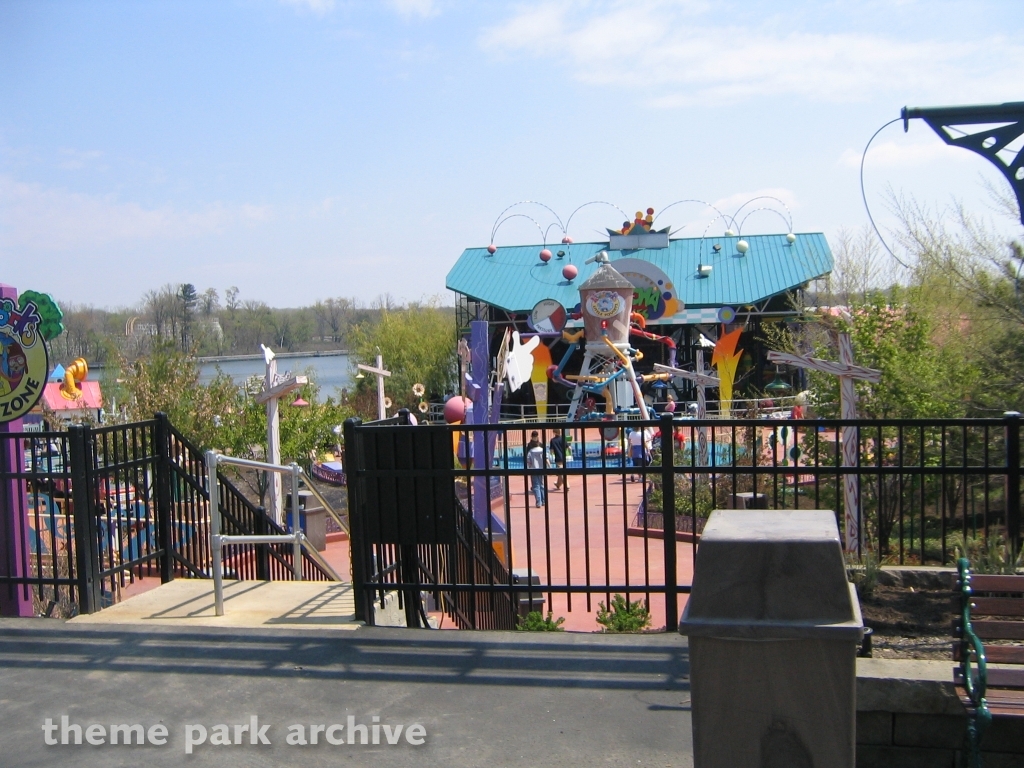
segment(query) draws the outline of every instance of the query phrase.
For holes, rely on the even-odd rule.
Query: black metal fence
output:
[[[158,578],[164,583],[176,577],[208,577],[211,560],[209,545],[209,510],[205,460],[200,452],[160,414],[151,421],[97,428],[74,426],[65,432],[0,433],[0,506],[5,527],[0,538],[0,604],[5,614],[27,614],[65,617],[94,611],[118,601],[127,588],[141,578]],[[244,579],[292,579],[290,545],[239,545],[228,548],[224,559],[230,575]],[[262,534],[285,533],[265,512],[247,499],[227,478],[219,477],[223,533]],[[329,579],[315,562],[304,556],[303,573],[305,579]]]
[[[514,627],[519,606],[596,619],[595,602],[609,603],[614,593],[646,603],[656,626],[676,627],[681,595],[688,593],[694,555],[704,521],[716,508],[832,509],[842,525],[845,514],[844,476],[853,476],[859,495],[857,548],[890,563],[949,564],[959,540],[982,536],[1020,550],[1020,416],[1010,413],[1001,420],[672,420],[668,415],[656,421],[417,426],[351,421],[345,423],[357,615],[372,623],[372,602],[390,588],[402,592],[410,626],[425,620],[419,595],[433,595],[434,608],[462,627]],[[855,466],[842,466],[841,436],[845,427],[857,446]],[[525,454],[533,434],[545,448],[540,468],[528,467]],[[550,453],[551,438],[561,434],[571,437],[563,465]]]

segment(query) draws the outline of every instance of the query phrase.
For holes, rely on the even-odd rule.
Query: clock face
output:
[[[620,314],[623,308],[623,299],[621,295],[613,291],[596,291],[587,298],[585,305],[587,312],[593,316],[605,320],[610,319]]]
[[[561,332],[566,325],[567,315],[565,308],[555,299],[544,299],[537,303],[531,312],[530,323],[534,330],[543,334],[556,334]]]

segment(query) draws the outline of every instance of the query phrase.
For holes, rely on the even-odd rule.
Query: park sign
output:
[[[63,332],[62,313],[50,296],[27,290],[16,302],[12,299],[0,299],[0,424],[20,419],[34,407],[42,395],[49,371],[46,342]]]

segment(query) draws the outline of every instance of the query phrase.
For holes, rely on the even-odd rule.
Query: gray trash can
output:
[[[854,586],[848,582],[835,513],[816,510],[717,510],[711,515],[698,546],[692,590],[680,624],[680,633],[689,636],[694,768],[853,768],[855,759],[856,652],[864,628]]]

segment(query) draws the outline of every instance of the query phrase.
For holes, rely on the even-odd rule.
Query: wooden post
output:
[[[357,364],[357,369],[374,374],[377,378],[378,419],[383,420],[387,418],[385,403],[384,382],[384,378],[392,375],[390,371],[384,369],[382,356],[379,352],[376,356],[376,367],[362,364]]]
[[[851,339],[849,333],[841,333],[838,338],[840,359],[838,363],[811,357],[772,351],[768,353],[768,361],[778,364],[785,364],[835,375],[840,378],[841,420],[857,420],[857,399],[854,381],[859,379],[878,384],[881,378],[881,371],[854,365]],[[860,554],[860,504],[857,477],[852,473],[845,473],[843,477],[845,517],[845,534],[846,550]],[[857,426],[847,425],[841,428],[842,464],[844,468],[855,468],[858,463],[859,432]]]
[[[266,366],[264,389],[256,398],[257,403],[265,403],[267,415],[267,446],[266,463],[281,465],[279,409],[278,402],[280,398],[306,384],[309,379],[305,376],[290,376],[281,380],[277,372],[277,363],[274,352],[265,345],[261,345],[265,356]],[[275,521],[281,526],[284,522],[282,506],[281,475],[274,471],[269,477],[268,498],[269,510]]]

